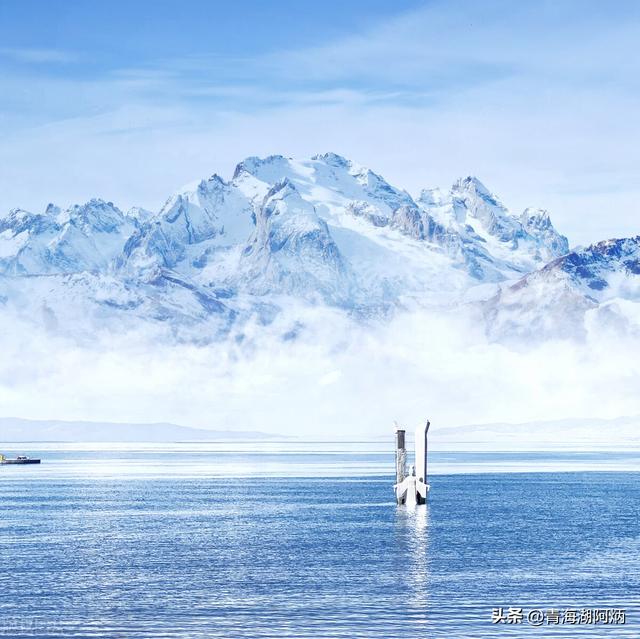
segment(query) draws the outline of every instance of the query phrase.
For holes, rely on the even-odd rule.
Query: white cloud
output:
[[[640,413],[640,400],[637,393],[640,375],[636,344],[618,337],[593,336],[587,345],[553,341],[521,352],[486,342],[471,318],[452,318],[419,313],[400,316],[389,324],[365,328],[350,323],[331,311],[310,311],[302,318],[308,327],[294,343],[279,339],[285,319],[275,328],[249,327],[244,345],[232,341],[205,346],[167,345],[142,332],[121,336],[103,336],[92,346],[83,346],[11,323],[6,316],[1,319],[0,416],[18,416],[27,418],[150,422],[163,421],[214,429],[242,429],[320,437],[371,437],[387,433],[394,419],[410,425],[429,417],[439,429],[467,423],[520,422],[580,417],[609,418]]]
[[[35,48],[12,48],[2,47],[0,50],[0,57],[6,57],[22,63],[40,64],[55,63],[66,63],[75,62],[77,59],[75,55],[67,51],[57,49]]]

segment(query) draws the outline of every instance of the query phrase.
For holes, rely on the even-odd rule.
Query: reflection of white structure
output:
[[[427,480],[427,436],[430,424],[428,420],[426,425],[417,427],[415,434],[415,465],[411,467],[411,472],[407,476],[406,469],[406,453],[405,430],[396,425],[396,482],[394,486],[397,504],[425,504],[429,487]]]

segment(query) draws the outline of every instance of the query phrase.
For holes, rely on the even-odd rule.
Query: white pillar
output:
[[[427,484],[427,434],[429,429],[430,423],[428,420],[425,425],[417,426],[415,433],[415,463],[416,475],[417,479]]]

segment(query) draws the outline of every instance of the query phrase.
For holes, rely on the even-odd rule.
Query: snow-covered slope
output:
[[[127,217],[110,202],[94,199],[83,205],[76,205],[64,211],[50,204],[43,214],[34,214],[18,209],[12,210],[4,219],[0,219],[0,273],[19,275],[33,275],[106,270],[122,250],[127,239],[135,229],[135,221]]]
[[[179,270],[183,275],[190,276],[201,270],[220,252],[225,252],[229,247],[238,246],[247,239],[253,230],[252,207],[243,195],[216,174],[207,180],[203,180],[192,188],[188,187],[170,198],[157,215],[142,223],[126,244],[119,264],[133,276],[155,276],[158,270],[163,268]]]
[[[0,221],[0,304],[38,316],[45,311],[50,325],[86,324],[88,334],[96,324],[111,328],[139,321],[157,322],[181,334],[185,326],[209,340],[257,313],[263,320],[288,307],[303,304],[325,304],[357,317],[384,316],[398,308],[442,307],[492,295],[500,283],[514,281],[568,252],[568,241],[554,229],[547,213],[533,208],[514,216],[477,178],[459,179],[449,191],[425,190],[415,199],[374,172],[331,152],[304,161],[277,156],[242,160],[229,182],[216,175],[179,190],[156,214],[137,207],[124,214],[112,204],[98,199],[63,211],[52,205],[41,215],[15,209]]]
[[[514,217],[475,177],[458,181],[448,194],[429,199],[427,190],[415,201],[408,193],[389,184],[380,175],[330,152],[301,162],[274,155],[265,159],[249,158],[238,165],[231,184],[243,192],[255,207],[259,207],[269,188],[278,181],[287,179],[307,202],[313,204],[319,217],[325,220],[338,248],[350,267],[355,281],[352,291],[371,300],[398,302],[417,299],[430,304],[449,303],[478,283],[495,282],[516,278],[568,251],[568,241],[556,232],[550,222],[541,230]]]
[[[513,217],[504,206],[477,178],[467,177],[456,182],[448,196],[437,190],[423,191],[419,198],[421,207],[459,240],[454,250],[465,262],[471,274],[479,280],[499,281],[519,276],[538,268],[550,260],[568,252],[568,240],[554,229],[549,217],[545,211],[530,209],[525,210],[520,217]]]
[[[640,235],[633,238],[608,240],[572,252],[553,261],[543,268],[526,276],[514,285],[504,288],[486,304],[485,311],[491,336],[497,339],[544,338],[583,336],[592,327],[621,329],[638,332],[640,328]]]
[[[347,265],[330,233],[327,223],[318,215],[314,205],[302,198],[295,186],[286,177],[268,192],[256,214],[256,227],[242,253],[238,283],[250,293],[262,296],[270,293],[287,294],[315,301],[318,297],[327,304],[348,307],[353,297],[351,290],[352,279]]]

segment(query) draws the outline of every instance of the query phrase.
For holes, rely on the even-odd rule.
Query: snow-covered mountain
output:
[[[496,296],[487,302],[485,309],[490,335],[498,340],[582,336],[591,328],[605,328],[640,334],[640,235],[633,238],[607,240],[569,253],[551,262],[541,269],[527,275],[515,284],[502,288]]]
[[[50,204],[43,214],[33,214],[20,209],[14,209],[5,218],[0,220],[0,273],[16,275],[36,275],[106,270],[123,249],[124,241],[136,227],[137,218],[126,216],[110,202],[94,199],[81,206],[76,205],[64,211]]]
[[[216,339],[250,318],[269,323],[285,308],[323,304],[357,318],[384,317],[398,309],[441,308],[482,300],[491,336],[519,334],[518,322],[531,322],[528,312],[544,314],[536,294],[560,320],[565,307],[573,318],[611,301],[603,291],[616,287],[618,299],[634,299],[634,270],[600,245],[569,254],[568,240],[556,231],[547,212],[533,208],[514,215],[474,176],[458,180],[449,190],[425,189],[415,198],[374,172],[331,152],[304,161],[277,156],[244,159],[228,181],[216,175],[179,190],[156,214],[136,207],[125,214],[108,201],[96,200],[63,211],[51,204],[42,215],[15,209],[0,220],[0,303],[56,330],[82,327],[88,336],[98,326],[114,331],[140,322],[151,323],[182,339]],[[593,295],[600,277],[608,284]],[[538,319],[542,331],[547,331],[547,320]]]

